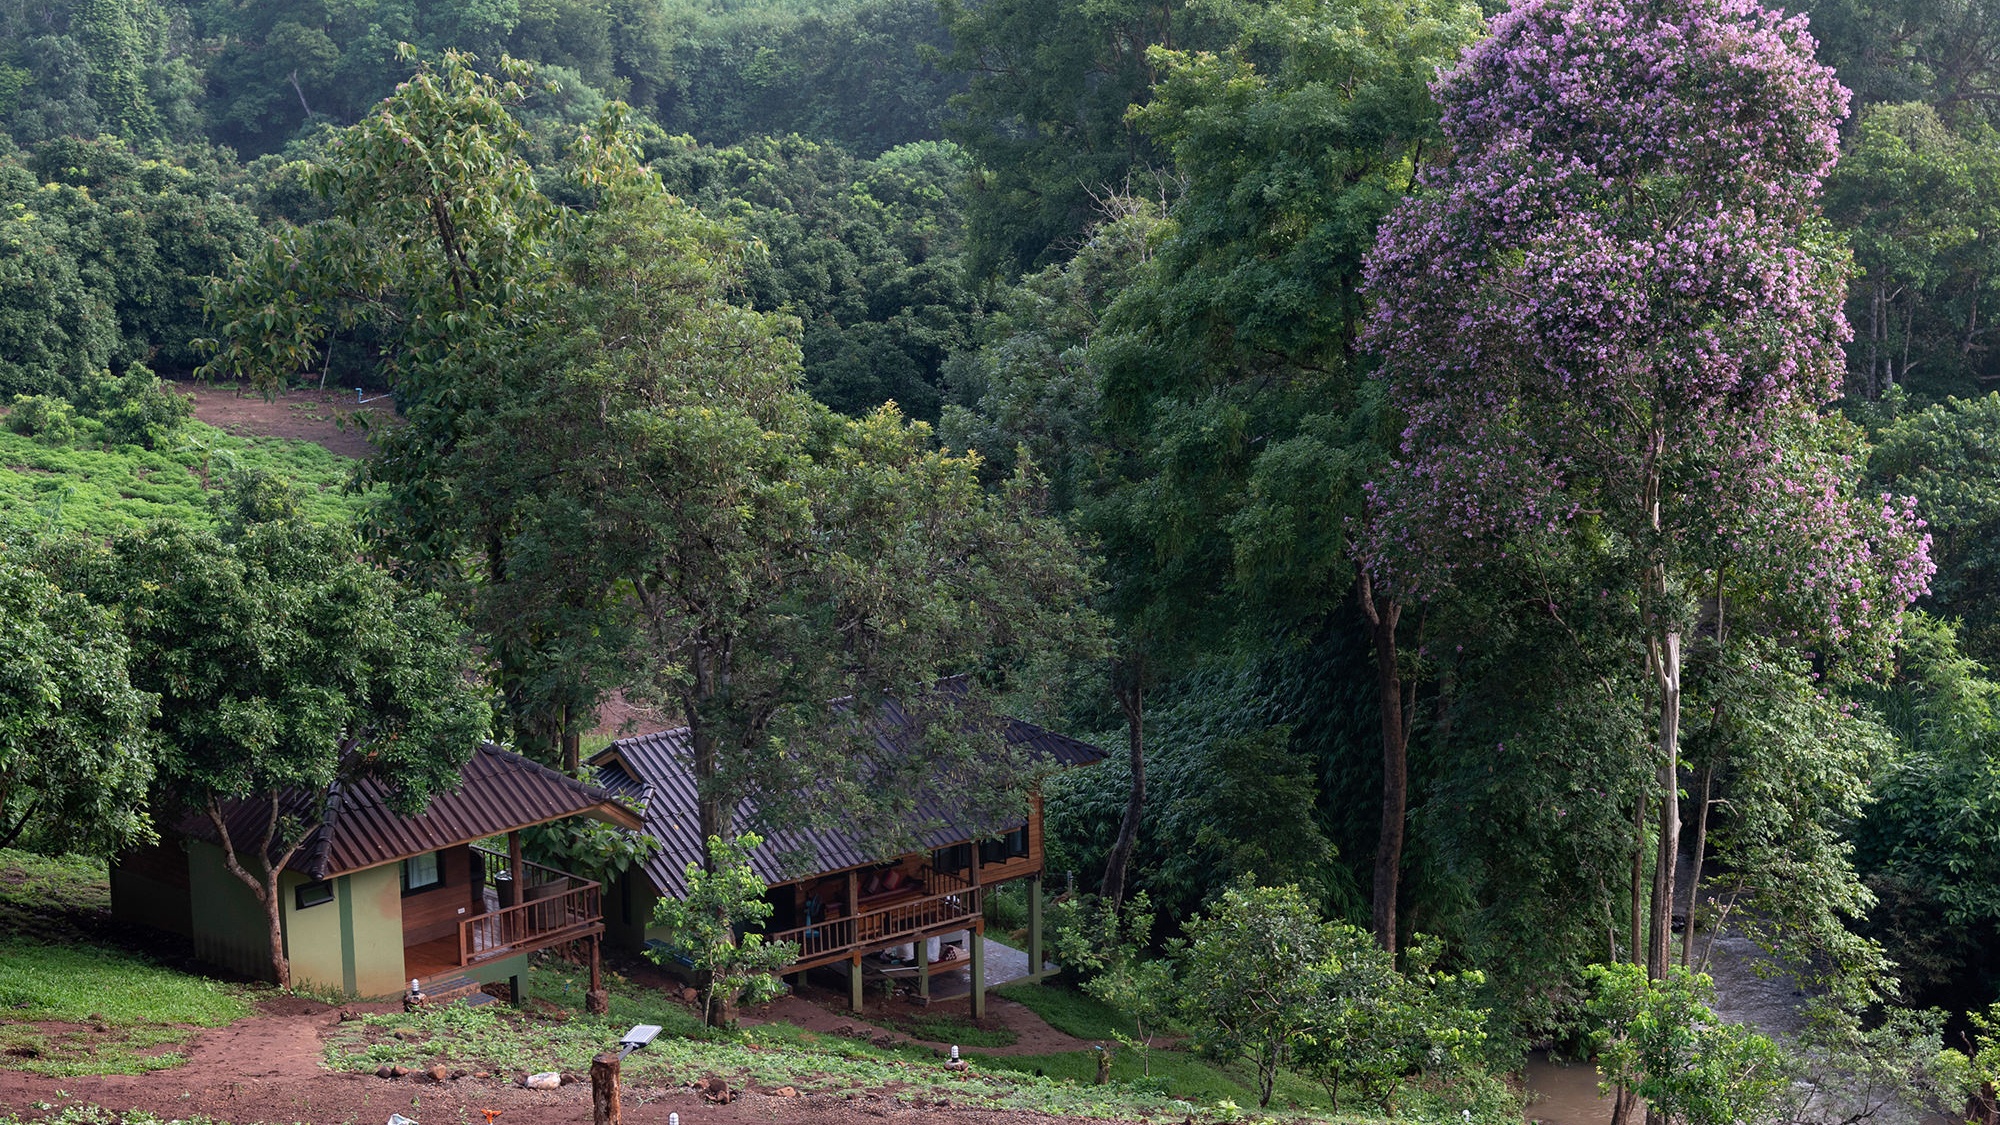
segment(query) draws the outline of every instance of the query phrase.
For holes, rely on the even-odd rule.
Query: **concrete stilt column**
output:
[[[853,953],[850,962],[850,1001],[852,1010],[858,1014],[864,1012],[863,976],[862,971],[862,954]]]

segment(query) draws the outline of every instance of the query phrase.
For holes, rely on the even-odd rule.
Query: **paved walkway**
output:
[[[985,942],[986,984],[988,991],[1010,982],[1031,976],[1027,954],[989,937]],[[930,994],[933,1002],[966,997],[971,990],[969,961],[933,963],[930,976]],[[902,968],[891,978],[882,973],[883,964],[875,954],[863,958],[864,987],[873,995],[884,980],[894,979],[898,990],[914,995],[918,987],[916,972]],[[825,967],[844,977],[849,968],[847,962],[838,962]],[[1044,973],[1058,972],[1059,966],[1044,959]],[[946,935],[946,940],[962,940],[961,935]]]

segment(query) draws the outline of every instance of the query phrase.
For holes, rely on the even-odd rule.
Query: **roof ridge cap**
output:
[[[616,795],[599,787],[572,777],[565,773],[513,751],[509,750],[490,740],[486,740],[476,749],[475,754],[488,753],[522,764],[549,777],[594,800],[600,801],[616,799]]]

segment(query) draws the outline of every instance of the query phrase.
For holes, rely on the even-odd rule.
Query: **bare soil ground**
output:
[[[174,389],[193,397],[196,419],[239,436],[267,436],[311,441],[345,457],[364,458],[372,453],[365,426],[395,424],[393,404],[384,392],[373,392],[361,404],[351,389],[298,388],[269,398],[247,387],[179,381]]]
[[[183,1066],[149,1075],[55,1078],[0,1071],[0,1110],[35,1118],[38,1104],[93,1103],[119,1112],[142,1109],[167,1119],[203,1114],[239,1125],[258,1123],[371,1123],[395,1113],[430,1122],[480,1122],[486,1109],[517,1125],[591,1121],[592,1107],[587,1075],[551,1091],[525,1089],[516,1076],[388,1079],[320,1069],[320,1035],[339,1021],[339,1009],[287,997],[255,1017],[200,1035]],[[887,1090],[781,1096],[778,1091],[749,1087],[729,1105],[709,1104],[691,1087],[626,1086],[622,1092],[624,1119],[636,1125],[665,1125],[671,1112],[699,1125],[740,1125],[796,1122],[831,1125],[869,1125],[886,1120],[922,1120],[947,1125],[982,1123],[1025,1125],[1051,1119],[1038,1114],[953,1108],[948,1100],[922,1106],[900,1102]],[[286,1011],[304,1005],[313,1011]]]

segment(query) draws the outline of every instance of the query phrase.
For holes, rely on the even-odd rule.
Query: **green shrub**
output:
[[[7,419],[7,429],[14,433],[30,437],[49,445],[70,444],[79,434],[73,406],[65,399],[48,395],[15,395]]]
[[[1025,881],[1016,881],[991,890],[985,895],[983,912],[989,929],[1009,933],[1025,928],[1028,924],[1027,885]]]

